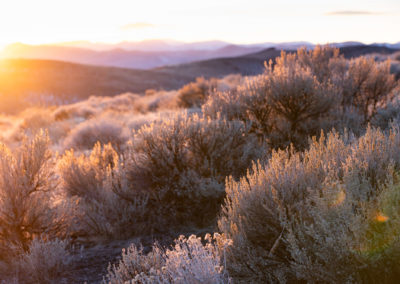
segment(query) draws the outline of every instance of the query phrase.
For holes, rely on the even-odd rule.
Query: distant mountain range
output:
[[[42,59],[66,61],[75,63],[86,64],[101,66],[108,66],[137,69],[148,69],[168,65],[173,65],[214,58],[225,57],[232,57],[255,52],[260,50],[264,47],[232,45],[227,45],[212,49],[196,49],[149,51],[118,48],[102,51],[78,47],[45,45],[35,46],[17,43],[7,46],[0,55],[2,59],[9,58]]]
[[[55,45],[59,46],[74,47],[81,48],[90,49],[98,51],[106,51],[108,50],[119,49],[141,51],[171,51],[194,50],[211,50],[221,48],[232,44],[222,41],[209,41],[188,43],[172,40],[161,40],[157,39],[155,40],[148,40],[133,42],[126,41],[114,44],[100,43],[95,43],[87,41],[81,41],[67,42],[56,44]]]
[[[169,40],[144,40],[146,41],[130,42],[122,42],[114,44],[94,43],[86,41],[78,41],[55,44],[56,46],[73,47],[89,49],[100,51],[107,51],[115,49],[122,49],[130,51],[172,51],[201,50],[201,51],[214,50],[233,45],[251,48],[266,48],[273,47],[286,49],[289,48],[296,48],[302,46],[313,47],[313,44],[305,41],[299,42],[290,42],[276,43],[270,42],[250,44],[235,44],[227,42],[215,40],[214,41],[192,42],[188,43],[179,41]]]
[[[294,50],[302,46],[309,48],[313,48],[314,44],[307,42],[297,42],[275,43],[268,42],[255,44],[243,44],[239,45],[221,41],[212,41],[189,43],[167,40],[150,40],[152,41],[132,42],[123,42],[116,44],[93,43],[84,41],[70,42],[53,45],[28,45],[20,43],[12,44],[4,48],[0,54],[0,58],[14,58],[37,59],[56,60],[84,64],[103,66],[109,66],[136,69],[149,69],[173,65],[186,64],[192,62],[222,58],[238,57],[259,52],[269,48],[274,48],[278,50]],[[369,46],[358,42],[345,42],[341,43],[331,43],[331,45],[339,47]],[[400,42],[395,44],[381,43],[372,45],[378,47],[384,47],[393,49],[400,48]]]
[[[172,40],[143,40],[145,41],[131,42],[127,41],[114,44],[96,43],[85,41],[66,42],[57,44],[54,44],[58,46],[73,47],[89,49],[100,51],[119,49],[141,51],[171,51],[194,50],[213,50],[222,48],[231,45],[238,45],[244,47],[268,48],[273,47],[277,49],[296,49],[304,46],[308,48],[312,48],[316,45],[308,41],[288,42],[283,42],[279,43],[273,42],[266,42],[250,44],[235,44],[223,41],[216,40],[212,41],[194,42],[189,43]],[[337,42],[329,43],[330,45],[338,47],[353,46],[366,45],[361,42],[353,41],[348,41],[346,42]],[[389,48],[400,48],[400,42],[396,43],[374,43],[370,45],[385,46]]]

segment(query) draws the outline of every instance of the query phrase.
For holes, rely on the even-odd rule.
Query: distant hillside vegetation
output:
[[[209,78],[214,77],[220,78],[230,74],[239,74],[245,76],[263,73],[265,61],[273,60],[280,55],[281,51],[274,48],[269,48],[258,52],[235,57],[225,57],[177,65],[166,66],[148,70],[129,69],[114,67],[103,67],[91,65],[85,65],[59,61],[31,59],[7,59],[0,61],[0,112],[13,112],[24,108],[27,100],[40,96],[44,97],[49,96],[58,100],[69,102],[85,99],[92,95],[101,96],[112,96],[126,92],[137,93],[143,93],[149,89],[176,90],[199,77]],[[347,58],[358,57],[362,55],[373,54],[379,54],[385,57],[400,50],[381,46],[373,46],[359,45],[342,47],[339,51]],[[393,72],[400,74],[400,69],[397,64]]]
[[[16,107],[22,107],[22,100],[17,100],[28,96],[47,95],[52,95],[59,99],[66,100],[74,100],[85,99],[92,95],[101,96],[111,96],[122,93],[127,92],[141,93],[150,88],[171,90],[176,89],[189,82],[195,79],[189,76],[162,73],[157,71],[128,69],[109,67],[104,67],[76,64],[65,62],[47,60],[15,59],[0,60],[0,90],[1,102],[3,106],[1,110],[10,106],[5,101],[16,104]]]

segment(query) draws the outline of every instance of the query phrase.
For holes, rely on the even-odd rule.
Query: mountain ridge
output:
[[[33,59],[55,60],[94,65],[107,66],[136,69],[150,69],[166,65],[173,65],[226,56],[237,56],[257,51],[262,49],[262,47],[246,47],[235,45],[229,45],[213,50],[194,50],[172,51],[153,51],[131,50],[126,50],[122,48],[116,48],[111,50],[103,51],[94,50],[76,47],[54,46],[49,45],[35,46],[18,43],[6,47],[0,55],[2,59],[20,58]]]
[[[176,65],[219,58],[236,57],[258,52],[270,48],[289,50],[295,50],[300,47],[314,48],[314,44],[307,42],[293,42],[273,43],[269,42],[254,44],[233,44],[221,41],[213,41],[193,43],[188,43],[174,42],[159,40],[130,43],[132,42],[123,42],[105,47],[100,43],[83,42],[55,45],[28,45],[20,43],[16,43],[5,47],[2,53],[0,53],[0,58],[18,58],[39,59],[56,60],[100,66],[109,66],[136,69],[143,69],[147,70],[155,68],[163,67],[167,65]],[[330,45],[341,48],[354,47],[359,48],[362,46],[374,46],[382,48],[400,48],[400,43],[390,44],[378,44],[368,45],[358,42],[330,43]],[[142,46],[141,48],[131,49],[135,47]],[[156,50],[156,46],[160,47],[160,50]],[[88,48],[95,46],[100,48],[93,48]]]

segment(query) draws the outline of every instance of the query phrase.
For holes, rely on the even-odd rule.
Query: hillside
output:
[[[0,66],[0,92],[15,95],[26,92],[35,93],[47,93],[58,94],[63,97],[67,98],[72,97],[86,97],[91,94],[95,94],[99,96],[115,95],[116,94],[129,91],[134,92],[143,92],[147,89],[152,88],[175,89],[184,84],[191,81],[193,77],[174,74],[172,75],[150,70],[141,70],[94,66],[47,60],[11,59],[1,61]]]
[[[122,93],[127,92],[141,93],[150,88],[171,90],[169,89],[176,89],[194,79],[189,76],[163,73],[149,70],[139,70],[110,67],[104,67],[84,65],[58,61],[44,60],[18,59],[10,59],[0,61],[0,100],[1,104],[0,111],[13,112],[19,109],[23,109],[26,104],[26,97],[33,99],[37,96],[51,96],[58,100],[69,102],[87,98],[92,95],[101,96],[111,96]]]
[[[3,106],[2,111],[12,103],[18,108],[22,106],[26,97],[45,96],[50,95],[58,100],[69,101],[74,101],[87,98],[92,95],[101,96],[111,96],[126,92],[141,93],[148,89],[163,89],[168,90],[177,89],[201,76],[210,77],[222,77],[229,74],[253,75],[262,72],[264,60],[277,57],[280,52],[274,49],[268,49],[267,51],[247,55],[242,57],[226,58],[196,62],[188,64],[159,68],[151,70],[142,70],[79,64],[52,60],[24,59],[7,59],[0,61],[0,87],[1,101]],[[3,103],[9,99],[10,103]]]
[[[67,101],[74,101],[87,98],[92,95],[101,96],[112,96],[126,92],[143,93],[148,89],[160,89],[169,90],[178,89],[189,82],[194,81],[196,77],[222,77],[230,74],[253,75],[262,73],[265,61],[274,60],[282,51],[272,48],[268,48],[261,51],[236,57],[225,57],[177,65],[166,66],[149,70],[144,70],[99,66],[78,64],[67,62],[48,60],[26,59],[8,59],[0,62],[0,87],[1,101],[3,106],[0,111],[11,108],[14,110],[23,108],[26,96],[46,96],[51,95],[59,100]],[[383,54],[388,55],[398,51],[384,46],[368,46],[361,45],[341,47],[340,51],[346,58],[350,58],[368,54]],[[236,46],[225,46],[225,50],[235,50]]]
[[[263,70],[265,61],[273,60],[282,52],[274,48],[269,48],[262,51],[237,57],[227,57],[195,62],[173,66],[168,66],[155,69],[156,70],[168,74],[175,74],[180,75],[189,74],[193,77],[205,76],[206,77],[218,77],[230,74],[253,75],[260,74]]]
[[[372,45],[357,45],[353,46],[348,46],[342,47],[341,46],[340,51],[345,57],[346,58],[353,58],[365,55],[376,53],[380,54],[389,55],[399,51],[400,49],[398,48],[392,48],[384,46]]]

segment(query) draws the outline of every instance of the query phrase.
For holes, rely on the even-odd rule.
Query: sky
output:
[[[0,48],[15,41],[30,44],[44,44],[82,40],[94,42],[116,43],[123,41],[138,41],[150,39],[172,39],[189,42],[211,40],[221,40],[236,43],[280,42],[295,41],[309,41],[315,43],[323,43],[349,41],[361,41],[366,43],[379,42],[400,42],[399,28],[400,24],[400,0],[339,0],[335,1],[313,0],[199,0],[111,0],[107,1],[97,0],[0,0]]]

